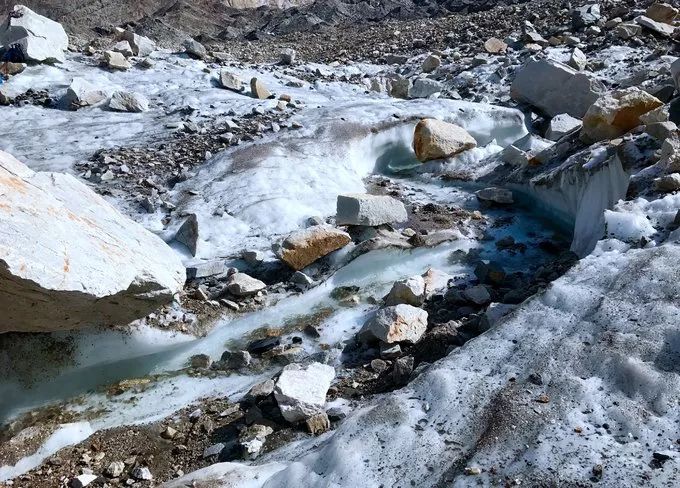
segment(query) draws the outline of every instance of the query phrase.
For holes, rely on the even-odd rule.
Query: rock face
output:
[[[406,342],[415,343],[420,339],[427,329],[427,323],[428,313],[422,309],[406,304],[398,304],[400,305],[386,307],[378,311],[374,317],[365,324],[363,330],[369,332],[376,338],[388,344],[400,342]]]
[[[297,423],[322,412],[326,401],[326,394],[335,375],[334,367],[315,362],[305,366],[297,364],[285,366],[278,379],[274,391],[274,395],[282,415],[288,422]]]
[[[280,247],[277,251],[278,256],[293,269],[300,270],[324,256],[347,245],[351,240],[350,236],[345,232],[330,226],[324,225],[319,225],[295,232],[288,236],[282,243]]]
[[[98,89],[82,78],[75,78],[67,90],[63,100],[64,105],[70,109],[76,110],[82,107],[94,105],[102,101],[106,98],[106,93]]]
[[[641,124],[639,117],[664,104],[661,101],[646,92],[634,87],[623,89],[602,96],[589,108],[583,119],[582,139],[586,141],[593,142],[620,136]]]
[[[338,196],[336,222],[339,225],[352,225],[375,226],[389,223],[402,222],[407,220],[407,212],[404,204],[400,201],[389,196],[384,196],[364,194],[347,194]]]
[[[112,110],[126,112],[146,112],[149,108],[149,102],[143,95],[133,92],[116,91],[112,96],[109,105]]]
[[[64,53],[68,47],[69,40],[64,28],[58,23],[37,14],[27,7],[22,5],[16,5],[0,28],[0,46],[8,46],[14,44],[19,44],[26,60],[34,62],[45,63],[63,62],[65,60]]]
[[[12,331],[48,331],[70,329],[93,325],[126,324],[151,312],[159,306],[172,300],[174,294],[182,289],[185,279],[183,264],[162,240],[122,215],[103,199],[70,175],[54,173],[36,173],[7,153],[0,152],[0,192],[3,196],[0,208],[4,230],[0,235],[0,309],[4,310],[0,324],[0,333]]]
[[[511,86],[511,97],[518,101],[527,103],[541,110],[551,117],[559,114],[566,113],[577,118],[582,118],[588,109],[605,89],[602,84],[586,75],[556,61],[531,59],[518,72]]]
[[[415,129],[413,147],[417,158],[422,162],[451,157],[464,151],[473,148],[477,145],[476,140],[464,129],[460,126],[435,119],[423,119],[417,124]]]

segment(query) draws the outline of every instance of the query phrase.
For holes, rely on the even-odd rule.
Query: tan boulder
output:
[[[476,147],[476,140],[463,128],[454,124],[434,119],[423,119],[415,127],[413,146],[417,158],[422,162],[451,157],[466,150]]]
[[[252,78],[250,83],[252,95],[254,98],[263,99],[261,100],[267,99],[271,97],[271,93],[263,83],[257,78]]]
[[[300,270],[332,252],[345,246],[351,241],[350,235],[339,229],[325,225],[317,225],[309,228],[294,232],[284,239],[277,251],[278,256],[293,269]]]
[[[649,6],[645,12],[645,16],[653,20],[653,21],[660,22],[668,24],[672,24],[679,13],[678,9],[667,3],[656,2]]]
[[[622,90],[618,90],[601,96],[588,110],[583,119],[582,139],[587,142],[593,142],[617,137],[622,135],[641,124],[640,117],[663,104],[660,100],[640,89],[632,87]]]
[[[501,54],[507,52],[508,45],[503,41],[497,38],[493,37],[489,39],[484,43],[484,48],[488,53],[493,54]]]

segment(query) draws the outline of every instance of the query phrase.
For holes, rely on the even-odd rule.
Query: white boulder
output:
[[[407,220],[407,212],[404,204],[400,201],[390,196],[363,194],[354,193],[350,194],[339,195],[337,199],[337,208],[336,223],[339,225],[352,225],[375,226],[389,223],[402,222]]]
[[[326,394],[335,376],[335,371],[333,367],[315,362],[305,366],[298,364],[290,364],[283,369],[276,383],[274,395],[282,415],[289,422],[294,423],[302,421],[318,413],[323,412],[326,400]]]
[[[425,279],[421,276],[414,276],[409,278],[395,282],[385,299],[385,305],[390,306],[401,304],[406,304],[416,306],[422,305],[426,297],[426,286]]]
[[[0,308],[3,312],[0,321],[0,333],[12,331],[52,331],[99,325],[125,324],[142,317],[169,301],[182,289],[185,279],[185,269],[178,257],[162,240],[125,216],[73,176],[56,173],[34,172],[7,153],[0,152],[0,216],[4,225],[0,237]]]
[[[0,45],[7,46],[17,43],[21,48],[26,61],[45,63],[64,62],[65,58],[64,52],[67,50],[69,42],[68,37],[63,27],[58,23],[36,13],[24,5],[16,5],[0,28]]]
[[[374,317],[367,322],[360,333],[369,332],[376,338],[388,344],[402,342],[416,343],[426,331],[427,325],[428,314],[425,310],[406,304],[400,304],[388,307],[379,310]]]
[[[141,94],[134,92],[115,91],[109,103],[109,108],[116,111],[127,112],[146,112],[149,108],[149,101]]]
[[[124,55],[119,52],[111,51],[104,51],[104,62],[105,66],[112,70],[116,70],[123,71],[130,69],[131,65],[125,57]]]

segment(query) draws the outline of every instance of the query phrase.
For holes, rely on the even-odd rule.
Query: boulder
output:
[[[149,101],[141,94],[134,92],[115,91],[113,94],[109,103],[109,108],[116,111],[127,112],[144,112],[149,110]]]
[[[427,78],[419,78],[412,82],[414,83],[408,88],[408,97],[413,99],[422,98],[426,98],[444,90],[444,85],[439,81]],[[402,97],[394,95],[397,99]]]
[[[671,75],[673,79],[676,89],[676,91],[680,91],[680,58],[677,58],[671,65]]]
[[[665,23],[656,21],[648,17],[644,16],[639,16],[635,18],[635,22],[643,27],[651,30],[661,35],[667,37],[672,37],[675,31],[675,26]]]
[[[76,110],[82,107],[95,105],[100,102],[106,99],[106,93],[98,89],[82,78],[75,78],[69,86],[65,95],[62,100],[63,105],[71,110]]]
[[[413,277],[395,282],[385,299],[385,306],[392,306],[402,304],[406,304],[414,306],[419,306],[424,303],[426,296],[426,286],[425,279],[421,276],[413,276]]]
[[[219,79],[220,85],[223,88],[234,91],[239,92],[243,91],[244,87],[241,79],[236,75],[224,69],[220,71]]]
[[[251,296],[266,288],[266,284],[261,281],[250,276],[244,273],[233,273],[227,281],[227,290],[232,294],[236,296],[243,297]]]
[[[635,87],[614,91],[600,97],[588,110],[583,119],[583,127],[581,136],[584,141],[591,142],[614,138],[622,135],[641,124],[640,116],[663,105],[661,101],[646,92]]]
[[[284,239],[280,246],[275,251],[280,258],[293,269],[300,270],[319,259],[334,251],[343,247],[351,241],[350,235],[345,232],[328,225],[319,225],[294,232]]]
[[[523,166],[536,164],[540,164],[535,158],[540,152],[552,146],[553,142],[542,138],[533,134],[526,135],[505,148],[501,153],[501,159],[505,162],[517,166]]]
[[[119,70],[123,71],[131,68],[131,64],[127,60],[121,53],[112,51],[104,51],[104,62],[106,66],[110,69],[115,70]]]
[[[406,304],[400,304],[381,309],[365,324],[360,334],[370,333],[373,337],[389,344],[401,342],[416,343],[426,331],[427,325],[428,314],[425,310]]]
[[[327,392],[335,375],[335,371],[333,367],[316,362],[304,366],[297,364],[291,364],[283,368],[275,386],[274,395],[282,415],[287,422],[296,423],[302,421],[324,411]]]
[[[484,48],[488,53],[493,54],[502,54],[507,51],[508,45],[503,41],[497,38],[493,37],[489,39],[484,43]]]
[[[464,129],[460,126],[435,119],[423,119],[417,124],[415,129],[413,145],[416,156],[421,162],[451,157],[464,151],[473,148],[477,145],[476,140]]]
[[[662,192],[674,192],[680,190],[680,173],[671,173],[673,174],[663,176],[655,179],[654,182],[656,189]]]
[[[483,202],[497,204],[502,205],[506,205],[514,203],[512,191],[506,189],[495,187],[490,187],[477,191],[475,194],[478,199]]]
[[[579,48],[575,48],[572,52],[567,64],[573,68],[579,71],[583,71],[587,66],[587,58],[585,54]]]
[[[255,98],[262,99],[262,100],[270,98],[272,95],[265,85],[257,77],[252,78],[250,83],[252,96]]]
[[[511,97],[517,101],[527,103],[552,116],[565,113],[577,118],[582,118],[588,109],[597,99],[604,90],[604,86],[598,81],[591,78],[586,74],[577,71],[556,61],[531,59],[519,70],[511,86]]]
[[[58,23],[40,15],[23,5],[16,5],[0,28],[0,46],[7,46],[17,43],[20,47],[26,61],[45,63],[65,62],[65,52],[68,48],[69,40],[64,28]]]
[[[436,70],[441,64],[441,60],[438,56],[434,55],[430,55],[422,62],[421,70],[425,73],[430,73]]]
[[[574,29],[580,29],[597,23],[601,16],[599,4],[589,4],[576,8],[572,12],[572,25]]]
[[[572,117],[568,114],[559,114],[552,118],[548,129],[546,133],[546,138],[552,141],[556,141],[581,127],[582,123],[579,119]]]
[[[124,324],[145,316],[160,306],[171,301],[174,294],[182,290],[185,279],[184,267],[178,257],[161,239],[121,214],[111,205],[70,174],[34,172],[7,153],[0,152],[0,212],[4,230],[0,234],[0,308],[3,312],[0,322],[0,333],[12,331],[54,331],[90,326]]]
[[[112,50],[115,52],[122,54],[123,56],[127,58],[133,56],[133,51],[128,41],[124,40],[115,44]]]
[[[483,305],[491,301],[491,296],[486,286],[482,285],[476,285],[471,287],[464,290],[463,293],[464,298],[477,305]]]
[[[403,222],[407,220],[407,212],[404,204],[400,201],[390,196],[363,194],[346,194],[337,196],[337,206],[336,223],[339,225],[349,225],[376,226],[390,223]]]
[[[121,34],[120,38],[128,42],[134,55],[142,57],[147,56],[154,52],[157,48],[155,42],[147,37],[136,34],[130,30],[126,30]]]
[[[679,12],[678,9],[667,3],[656,2],[649,6],[646,10],[644,15],[651,20],[667,24],[672,24],[675,20]]]
[[[203,59],[207,58],[208,53],[205,47],[200,43],[192,38],[189,38],[184,41],[182,45],[184,49],[186,54],[195,59]]]
[[[281,62],[281,64],[286,65],[292,65],[295,61],[296,55],[296,51],[291,48],[287,48],[282,51],[280,56]]]
[[[621,23],[616,26],[613,31],[614,36],[624,40],[630,39],[636,36],[640,33],[642,29],[640,25],[632,23]]]
[[[197,251],[199,236],[198,220],[196,214],[190,214],[180,226],[173,239],[183,245],[188,249],[192,256],[196,255]]]

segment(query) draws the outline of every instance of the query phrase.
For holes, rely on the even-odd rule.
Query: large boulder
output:
[[[427,325],[428,314],[425,310],[406,304],[393,305],[379,310],[374,317],[367,322],[360,333],[360,335],[368,332],[377,339],[389,344],[401,342],[416,343],[426,331]]]
[[[184,267],[178,257],[161,239],[121,214],[111,205],[74,177],[66,174],[34,172],[7,153],[0,152],[0,216],[3,226],[0,236],[0,308],[3,312],[0,321],[0,333],[12,331],[52,331],[99,325],[125,324],[142,317],[173,299],[173,295],[182,289],[185,279]]]
[[[679,12],[679,9],[667,3],[655,2],[649,6],[645,12],[645,17],[646,17],[654,21],[669,24],[673,24]]]
[[[552,141],[557,141],[564,136],[580,128],[582,124],[581,120],[573,117],[566,113],[564,114],[559,114],[552,118],[548,129],[546,133],[546,138]]]
[[[531,59],[519,70],[511,86],[511,97],[517,101],[527,103],[544,112],[551,117],[565,113],[577,118],[582,118],[588,109],[605,89],[603,85],[586,74],[575,70],[570,67],[556,61]]]
[[[276,383],[274,390],[274,395],[282,415],[289,422],[294,423],[302,421],[324,411],[326,395],[335,376],[335,371],[333,367],[315,362],[305,366],[298,364],[290,364],[283,369]]]
[[[319,225],[294,232],[284,239],[280,246],[275,250],[278,256],[293,269],[298,270],[302,269],[330,253],[347,245],[351,240],[350,235],[343,231],[327,225]]]
[[[112,70],[124,71],[129,69],[133,66],[129,62],[124,55],[119,52],[111,51],[104,51],[104,65]]]
[[[405,304],[416,306],[420,306],[424,303],[426,296],[426,280],[421,276],[417,275],[412,277],[395,282],[385,299],[385,306],[391,306]]]
[[[417,158],[422,162],[451,157],[466,150],[476,147],[476,140],[463,128],[457,125],[435,119],[423,119],[415,127],[413,146]]]
[[[65,107],[72,110],[76,110],[82,107],[91,106],[101,102],[108,97],[104,91],[98,89],[87,81],[81,78],[75,78],[72,82],[62,100]]]
[[[64,62],[65,58],[64,54],[68,47],[69,42],[68,37],[63,27],[58,23],[40,15],[23,5],[16,5],[0,28],[0,45],[5,47],[16,43],[20,46],[25,60],[34,62],[47,63]]]
[[[339,225],[351,225],[376,226],[389,223],[402,222],[407,221],[407,212],[403,203],[395,198],[388,196],[361,194],[344,194],[337,197],[337,208],[336,223]]]
[[[135,92],[116,91],[113,94],[109,103],[109,108],[115,111],[126,112],[145,112],[149,110],[149,100],[143,95]]]
[[[136,56],[147,56],[154,52],[157,48],[157,47],[154,41],[146,37],[136,34],[130,30],[126,30],[121,34],[120,38],[128,42],[132,49],[132,53]]]
[[[583,126],[581,136],[584,141],[591,142],[614,138],[622,135],[641,124],[640,116],[645,114],[663,105],[661,101],[644,91],[636,87],[632,87],[615,91],[602,96],[589,108],[583,119]]]

